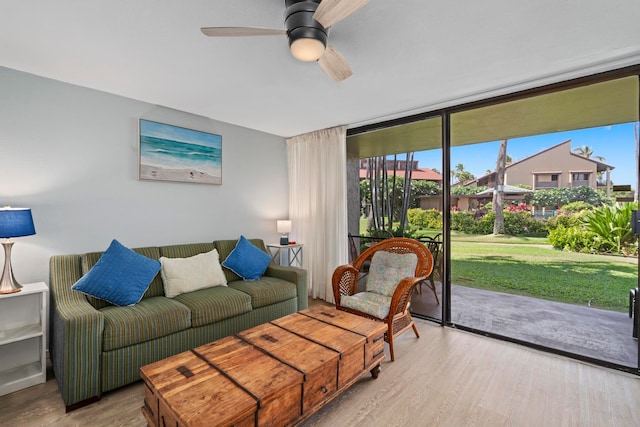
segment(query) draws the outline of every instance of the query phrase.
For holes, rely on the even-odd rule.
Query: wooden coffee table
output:
[[[377,379],[384,356],[384,336],[386,325],[328,307],[315,306],[194,349],[142,367],[140,373],[145,385],[145,399],[142,411],[150,426],[282,426],[298,424],[369,372]]]

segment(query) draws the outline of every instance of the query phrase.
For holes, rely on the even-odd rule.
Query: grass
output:
[[[452,239],[452,283],[459,285],[580,305],[590,305],[597,308],[625,312],[628,308],[629,289],[637,287],[637,259],[559,251],[546,246],[510,245],[492,243],[460,242]]]
[[[512,236],[470,235],[451,231],[452,246],[451,274],[452,284],[526,296],[566,303],[585,305],[608,310],[623,312],[628,310],[629,290],[638,286],[638,259],[605,255],[597,255],[560,251],[552,248],[545,237],[533,236]],[[425,235],[435,235],[441,230],[424,230]]]

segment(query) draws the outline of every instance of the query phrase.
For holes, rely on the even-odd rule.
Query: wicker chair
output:
[[[393,342],[394,337],[412,328],[418,338],[419,333],[408,310],[408,304],[414,288],[418,283],[426,279],[431,273],[433,269],[433,258],[428,248],[423,244],[413,239],[405,238],[390,238],[375,244],[364,250],[351,264],[340,266],[334,271],[332,279],[333,290],[337,309],[386,323],[388,327],[384,340],[389,344],[391,360],[395,360]],[[399,283],[389,283],[389,293],[381,294],[367,285],[367,291],[357,293],[357,281],[362,265],[368,261],[377,262],[372,258],[379,250],[393,254],[415,254],[417,257],[405,257],[406,260],[415,262],[415,272],[412,264],[407,264],[412,275],[399,279]],[[355,298],[361,304],[357,310],[352,302]],[[372,281],[372,272],[367,280]]]

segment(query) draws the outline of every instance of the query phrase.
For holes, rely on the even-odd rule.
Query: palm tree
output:
[[[495,190],[493,196],[493,202],[492,204],[495,214],[493,233],[495,235],[504,234],[504,183],[506,164],[506,159],[507,155],[506,153],[508,140],[504,138],[501,142],[499,149],[496,166],[496,175]]]
[[[593,157],[603,162],[607,159],[601,156],[594,156],[594,152],[592,148],[586,145],[582,145],[584,146],[579,146],[573,149],[574,153],[575,153],[584,157],[589,158]]]
[[[591,147],[587,146],[588,145],[585,145],[574,148],[573,151],[577,154],[587,158],[591,158],[592,156],[599,161],[603,162],[607,159],[601,156],[594,156],[594,152]],[[601,182],[603,177],[603,172],[599,170],[596,174],[599,182]]]
[[[462,182],[470,180],[475,178],[475,176],[470,172],[465,170],[465,168],[463,164],[460,163],[456,165],[455,170],[451,170],[451,174],[452,178],[456,178],[458,182],[462,183]]]

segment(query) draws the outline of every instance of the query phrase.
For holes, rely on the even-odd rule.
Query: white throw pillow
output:
[[[171,298],[181,294],[204,288],[219,286],[227,286],[227,281],[219,261],[219,254],[215,248],[211,252],[203,253],[187,258],[174,258],[160,257],[161,269],[161,276],[163,281],[165,296]]]

